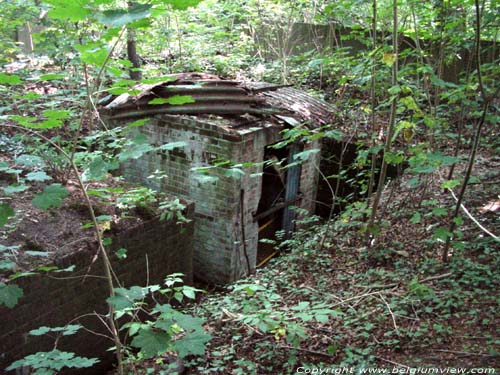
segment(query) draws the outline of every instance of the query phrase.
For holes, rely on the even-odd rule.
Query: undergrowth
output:
[[[500,302],[497,291],[500,286],[498,242],[482,233],[467,217],[454,237],[454,253],[446,264],[439,256],[443,243],[435,229],[445,225],[452,199],[448,193],[439,189],[439,171],[422,179],[421,195],[410,182],[412,175],[391,183],[384,195],[385,215],[378,242],[369,247],[364,246],[362,229],[365,205],[354,204],[330,226],[309,219],[292,239],[280,245],[282,254],[254,277],[235,283],[226,293],[210,295],[194,308],[195,313],[206,317],[212,338],[205,357],[186,364],[192,374],[288,374],[322,368],[343,368],[358,369],[372,367],[396,368],[419,367],[433,367],[496,368],[500,364],[497,309]],[[469,203],[474,205],[474,211],[489,198],[495,198],[494,189],[484,189],[480,195],[472,189]],[[498,216],[484,213],[482,220],[488,225],[498,226]],[[321,250],[322,238],[326,235],[326,240]]]

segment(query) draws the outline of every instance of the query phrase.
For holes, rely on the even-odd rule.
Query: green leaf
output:
[[[127,258],[127,249],[123,248],[121,248],[116,251],[116,255],[118,259],[122,260]]]
[[[300,311],[305,309],[308,308],[309,308],[310,304],[308,301],[301,301],[297,306],[291,307],[292,310],[296,310]]]
[[[57,19],[65,19],[69,20],[73,22],[80,21],[85,19],[92,14],[90,9],[85,8],[80,1],[56,0],[46,0],[46,3],[50,4],[52,7],[48,14],[49,17]]]
[[[14,270],[16,266],[16,263],[13,262],[8,260],[2,259],[0,257],[0,270]]]
[[[407,96],[402,98],[401,97],[400,101],[408,110],[412,110],[416,112],[420,112],[420,109],[412,96]]]
[[[109,51],[108,53],[107,49],[96,43],[92,42],[83,45],[75,45],[75,47],[80,53],[81,60],[87,64],[94,65],[99,67],[103,65],[107,58]]]
[[[53,178],[49,176],[43,171],[38,171],[36,172],[31,172],[27,174],[26,179],[30,181],[36,181],[38,182],[43,181],[47,181],[52,179]]]
[[[452,189],[457,186],[460,185],[460,181],[455,179],[451,180],[448,180],[442,183],[441,186],[444,189]]]
[[[388,66],[392,66],[396,60],[396,54],[390,53],[384,53],[382,57],[382,62]]]
[[[10,371],[22,367],[31,367],[38,370],[33,375],[43,375],[54,374],[65,367],[74,368],[86,368],[91,367],[100,360],[94,358],[76,357],[74,353],[66,352],[62,352],[56,349],[49,352],[39,352],[27,356],[20,360],[14,362],[5,370]]]
[[[74,325],[69,325],[61,327],[49,327],[43,326],[38,328],[34,330],[29,331],[29,334],[35,336],[40,336],[50,332],[60,332],[65,336],[76,334],[79,329],[83,327],[82,326],[78,324]]]
[[[437,207],[432,210],[433,215],[438,216],[446,216],[447,214],[447,210],[443,208],[439,207]]]
[[[149,143],[147,136],[143,134],[138,134],[132,141],[131,145],[123,150],[118,156],[118,159],[122,162],[131,159],[137,159],[146,153],[155,149]]]
[[[420,223],[421,221],[421,214],[417,212],[417,213],[414,214],[410,220],[410,223],[415,224]]]
[[[127,125],[128,128],[143,126],[144,125],[150,121],[150,119],[146,118],[144,119],[140,119],[133,122]]]
[[[62,203],[62,199],[69,195],[67,189],[60,184],[52,184],[47,186],[42,193],[36,194],[32,202],[34,206],[43,210],[47,210],[51,208],[59,207]]]
[[[168,334],[162,331],[156,331],[149,328],[147,329],[142,329],[134,338],[131,343],[131,347],[132,346],[140,349],[140,353],[146,358],[150,358],[154,356],[160,355],[164,353],[170,349],[171,340]]]
[[[196,289],[191,287],[185,286],[182,291],[182,292],[186,297],[194,300],[196,298],[195,293]]]
[[[153,105],[169,104],[172,105],[181,105],[189,103],[194,103],[195,101],[193,97],[189,95],[176,95],[166,98],[156,98],[148,102],[148,104]]]
[[[150,17],[152,4],[138,4],[128,9],[117,9],[107,10],[98,15],[97,18],[100,22],[113,27],[120,27],[134,21],[145,18]]]
[[[162,3],[170,4],[171,5],[173,9],[180,10],[184,10],[190,7],[194,7],[198,5],[202,0],[163,0]]]
[[[342,141],[344,137],[344,135],[342,131],[341,130],[333,129],[332,130],[326,131],[324,134],[324,136],[330,139],[333,139],[338,141]]]
[[[44,160],[40,157],[35,155],[24,154],[22,155],[21,155],[15,159],[15,163],[19,165],[22,165],[29,168],[41,167],[45,166],[45,164]]]
[[[434,232],[434,238],[435,238],[444,242],[445,242],[448,237],[451,238],[452,236],[452,234],[447,227],[438,227],[440,228],[436,228]]]
[[[17,304],[18,300],[23,294],[23,290],[15,284],[10,284],[8,285],[4,283],[0,282],[0,305],[4,305],[9,308],[13,308]]]
[[[15,213],[13,208],[7,204],[2,203],[1,205],[0,203],[0,228],[2,228],[7,222],[10,217],[14,216]]]
[[[179,340],[176,340],[174,344],[181,358],[184,358],[189,355],[203,355],[205,352],[205,346],[207,342],[211,340],[212,336],[203,332],[194,332],[185,335],[184,337]]]
[[[319,152],[321,150],[317,149],[313,149],[309,150],[306,150],[293,155],[293,160],[302,162],[307,160],[310,156]]]
[[[115,288],[115,296],[109,297],[106,301],[114,306],[118,310],[122,310],[133,307],[136,300],[141,300],[146,296],[147,289],[138,286],[134,286],[129,289],[125,288]]]
[[[107,221],[111,221],[113,217],[110,215],[101,215],[96,217],[96,220],[100,222]]]
[[[163,145],[158,147],[157,149],[160,150],[165,150],[169,151],[174,149],[177,148],[182,148],[186,146],[187,144],[186,142],[180,141],[178,142],[172,142],[164,144]]]
[[[120,165],[116,162],[109,162],[103,159],[102,155],[97,155],[90,161],[83,173],[82,177],[84,181],[100,181],[108,177],[108,171],[117,169]]]
[[[12,75],[0,72],[0,84],[5,85],[13,85],[22,84],[22,81],[19,76],[15,75]]]
[[[62,79],[66,77],[66,74],[56,73],[48,73],[50,74],[45,74],[40,76],[38,79],[41,81],[45,81],[58,80]]]

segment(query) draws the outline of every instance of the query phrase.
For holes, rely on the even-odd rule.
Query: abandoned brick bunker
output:
[[[172,80],[150,85],[139,85],[140,93],[134,96],[125,94],[101,102],[101,115],[113,126],[126,126],[139,119],[148,119],[143,126],[136,127],[132,137],[142,137],[157,146],[167,144],[159,153],[148,153],[124,165],[123,174],[127,180],[140,183],[195,203],[195,220],[193,262],[193,274],[202,281],[213,283],[229,283],[254,270],[259,263],[268,256],[269,248],[258,241],[263,238],[271,238],[277,230],[283,230],[286,235],[292,232],[298,208],[310,213],[314,212],[319,173],[320,141],[314,139],[306,143],[297,141],[284,142],[283,129],[316,129],[332,122],[333,110],[328,104],[294,88],[269,84],[222,80],[215,76],[195,73],[174,75]],[[166,178],[159,180],[147,178],[157,170],[166,174]],[[175,103],[180,97],[182,105]]]

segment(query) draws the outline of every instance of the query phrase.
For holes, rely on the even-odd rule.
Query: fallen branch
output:
[[[500,237],[497,236],[484,227],[478,220],[474,218],[463,204],[460,204],[460,207],[469,218],[484,232],[490,236],[497,241],[500,242]],[[448,188],[448,189],[456,202],[458,202],[458,199],[452,189]]]

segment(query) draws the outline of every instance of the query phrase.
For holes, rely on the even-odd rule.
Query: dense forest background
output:
[[[87,226],[95,237],[109,290],[109,313],[101,318],[113,340],[117,373],[277,374],[325,368],[363,369],[376,366],[402,370],[419,367],[456,367],[498,370],[500,345],[498,308],[500,223],[499,34],[499,4],[493,0],[374,1],[354,0],[162,0],[140,1],[98,0],[0,0],[0,180],[1,184],[0,209],[0,305],[13,310],[23,294],[15,279],[59,270],[36,267],[48,253],[34,246],[27,259],[6,240],[26,218],[36,220],[31,208],[58,213],[64,199],[75,199],[89,212]],[[134,85],[161,82],[170,73],[203,72],[238,81],[261,81],[297,87],[332,104],[337,121],[320,129],[289,131],[285,140],[323,140],[317,215],[302,218],[293,237],[274,244],[283,253],[255,275],[226,288],[206,286],[208,295],[182,283],[179,276],[170,277],[162,288],[156,286],[119,288],[113,277],[106,236],[111,217],[96,210],[96,195],[132,209],[153,205],[165,216],[183,219],[181,203],[161,201],[151,189],[137,188],[125,191],[115,186],[99,191],[91,184],[119,174],[119,164],[153,149],[126,136],[129,129],[110,129],[97,111],[100,100],[108,95],[135,94]],[[53,351],[34,354],[12,364],[10,370],[27,366],[39,374],[57,373],[62,367],[92,367],[97,360],[57,350],[58,339],[82,328],[70,321],[66,327],[42,327],[32,335],[49,334],[56,338]],[[146,308],[145,296],[161,292],[167,303]],[[121,325],[122,316],[129,316],[131,322]],[[118,331],[128,331],[125,341]]]

